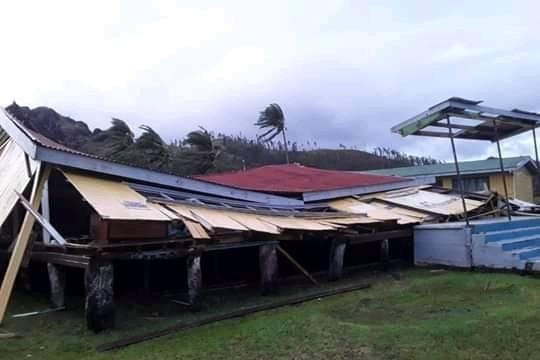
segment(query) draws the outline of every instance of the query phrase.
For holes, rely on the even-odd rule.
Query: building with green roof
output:
[[[513,157],[503,158],[503,162],[508,189],[509,196],[515,198],[525,201],[534,202],[535,196],[535,179],[538,174],[538,165],[528,156]],[[498,158],[489,158],[484,160],[470,161],[460,162],[459,165],[464,181],[465,190],[469,192],[481,192],[490,190],[504,195],[503,179],[500,169]],[[405,167],[380,169],[376,170],[368,171],[368,173],[394,176],[419,178],[431,176],[436,178],[438,185],[448,188],[457,190],[456,171],[454,163],[443,163],[439,164]]]

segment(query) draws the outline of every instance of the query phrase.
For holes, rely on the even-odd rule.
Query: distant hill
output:
[[[91,132],[88,126],[83,121],[76,121],[68,117],[59,114],[51,108],[45,107],[38,107],[33,109],[13,103],[5,109],[12,114],[28,128],[37,132],[63,145],[77,149],[90,138]]]
[[[213,172],[220,172],[280,163],[284,163],[284,152],[280,143],[265,144],[244,137],[221,134],[215,136],[211,135],[211,142],[220,144],[210,151],[201,151],[181,140],[177,140],[167,145],[150,127],[141,127],[144,133],[136,139],[125,122],[114,118],[111,127],[105,130],[97,129],[91,131],[86,123],[66,117],[47,107],[39,107],[32,109],[14,103],[5,108],[27,127],[61,144],[74,149],[119,161],[184,176]],[[373,152],[350,149],[318,149],[314,141],[300,146],[295,143],[289,144],[289,153],[290,161],[309,166],[327,169],[359,171],[383,168],[438,163],[434,159],[407,155],[388,148],[378,148]]]

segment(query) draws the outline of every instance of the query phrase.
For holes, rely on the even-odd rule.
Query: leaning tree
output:
[[[258,119],[255,125],[261,129],[267,131],[258,136],[258,140],[267,143],[271,141],[276,137],[281,134],[283,138],[286,162],[287,164],[289,163],[288,146],[286,136],[285,117],[281,108],[277,103],[272,103],[266,107],[263,111],[261,111]]]

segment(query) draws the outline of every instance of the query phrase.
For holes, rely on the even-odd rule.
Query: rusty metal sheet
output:
[[[419,218],[388,209],[383,206],[378,204],[374,204],[352,198],[347,198],[329,202],[329,206],[333,209],[346,212],[366,215],[369,218],[381,221],[396,221],[400,224],[408,224],[422,222]]]
[[[182,216],[175,211],[171,210],[166,206],[162,204],[153,203],[149,203],[149,204],[160,211],[172,220],[182,221],[186,228],[190,234],[194,239],[210,239],[210,235],[206,231],[202,225],[198,222],[187,217]],[[188,210],[185,214],[190,214]]]
[[[343,218],[324,217],[310,218],[265,215],[236,211],[228,209],[218,209],[201,206],[182,204],[171,204],[167,203],[167,207],[184,217],[191,219],[200,223],[209,230],[216,228],[244,231],[255,231],[273,234],[279,234],[282,229],[307,230],[311,231],[334,230],[341,226],[338,224],[332,224],[333,219],[337,221]],[[357,218],[353,223],[360,223],[364,220]]]
[[[298,230],[320,231],[329,230],[334,230],[339,227],[326,223],[325,224],[323,219],[319,219],[315,220],[292,217],[278,216],[258,215],[258,218],[264,221],[274,225],[281,229]]]
[[[237,222],[248,228],[253,231],[256,231],[273,234],[280,234],[281,232],[279,228],[273,224],[264,221],[260,219],[257,215],[253,214],[239,213],[235,213],[229,212],[228,215]]]
[[[210,235],[209,235],[201,224],[197,222],[184,218],[181,218],[182,221],[186,227],[186,228],[194,239],[210,239]]]
[[[103,219],[126,220],[170,221],[170,218],[157,209],[147,201],[145,197],[133,190],[126,184],[122,182],[63,171],[64,174],[68,180]]]

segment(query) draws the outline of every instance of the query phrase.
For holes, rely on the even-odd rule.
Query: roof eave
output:
[[[371,185],[358,187],[331,190],[307,192],[303,193],[303,200],[306,202],[311,202],[348,197],[346,196],[361,195],[387,191],[416,186],[435,184],[435,177],[424,177],[420,179],[412,178],[407,178],[407,180],[392,183]]]
[[[132,180],[173,187],[205,194],[210,194],[227,198],[238,199],[274,205],[302,205],[303,201],[264,193],[238,189],[221,185],[214,184],[207,182],[173,175],[111,162],[99,159],[52,149],[37,145],[36,159],[42,161],[53,164],[98,173],[120,177]]]
[[[20,146],[27,155],[36,161],[37,146],[32,138],[11,119],[11,115],[3,108],[0,108],[0,126],[18,146]]]

